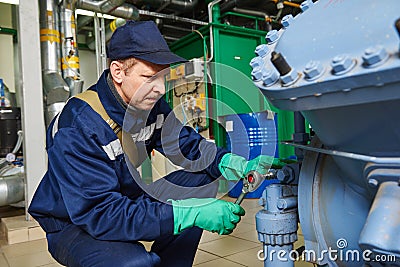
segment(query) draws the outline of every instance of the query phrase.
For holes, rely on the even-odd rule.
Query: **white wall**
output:
[[[92,85],[97,82],[98,77],[97,76],[96,59],[95,55],[95,51],[84,50],[80,49],[79,52],[80,70],[81,76],[84,81],[83,91],[87,89]]]
[[[14,60],[15,60],[14,56],[13,35],[0,34],[0,76],[11,92],[15,93],[15,86],[14,65]],[[7,4],[0,3],[0,26],[4,28],[12,28],[12,16],[11,5]]]

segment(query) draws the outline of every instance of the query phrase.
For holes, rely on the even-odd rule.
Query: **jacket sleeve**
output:
[[[172,112],[168,105],[165,101],[161,103],[160,109],[164,112],[164,123],[162,128],[153,135],[154,149],[155,149],[164,155],[175,164],[182,167],[187,170],[195,172],[202,171],[207,173],[215,179],[221,176],[218,165],[223,155],[227,153],[228,151],[222,148],[218,147],[212,142],[207,140],[198,133],[191,127],[183,125],[176,117],[173,111]]]
[[[72,222],[82,228],[95,238],[106,240],[132,241],[139,240],[153,240],[163,235],[173,234],[173,214],[172,207],[168,204],[157,202],[141,195],[133,200],[126,195],[121,193],[123,189],[121,185],[130,181],[132,189],[134,183],[131,177],[118,177],[114,169],[117,163],[124,160],[122,155],[115,159],[105,152],[108,145],[101,146],[97,135],[89,129],[80,130],[72,127],[67,127],[59,130],[55,136],[52,146],[48,149],[49,163],[49,173],[57,182],[68,213]]]

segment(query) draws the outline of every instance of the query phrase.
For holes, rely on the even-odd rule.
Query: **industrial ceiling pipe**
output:
[[[231,10],[233,11],[242,14],[251,16],[260,17],[264,18],[266,21],[269,17],[270,16],[266,13],[261,11],[257,11],[253,10],[245,9],[235,7]]]
[[[108,13],[125,3],[125,0],[104,0],[100,1],[84,0],[77,0],[76,5],[77,8],[79,8],[96,12],[104,13]]]
[[[135,20],[139,20],[139,14],[138,10],[135,6],[125,3],[125,0],[104,0],[100,1],[86,0],[77,0],[76,4],[76,8],[100,13],[107,14],[126,19]]]
[[[178,13],[188,12],[193,10],[197,5],[198,4],[198,0],[147,0],[137,1],[135,0],[131,2],[137,6],[140,6],[144,4],[147,4],[153,7],[161,7],[165,8],[167,7],[174,10]]]
[[[123,18],[129,20],[139,20],[140,18],[139,10],[134,6],[130,4],[124,4],[109,12],[108,14],[116,17]]]

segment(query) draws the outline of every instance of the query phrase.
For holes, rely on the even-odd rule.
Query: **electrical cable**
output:
[[[23,134],[22,130],[20,130],[17,132],[18,138],[17,142],[14,148],[11,153],[14,154],[16,154],[19,150],[22,144],[23,138]]]

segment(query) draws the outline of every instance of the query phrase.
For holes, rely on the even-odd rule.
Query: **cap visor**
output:
[[[146,54],[138,55],[134,56],[134,57],[156,64],[163,65],[176,63],[187,62],[188,60],[179,56],[178,56],[171,52],[158,52]]]

